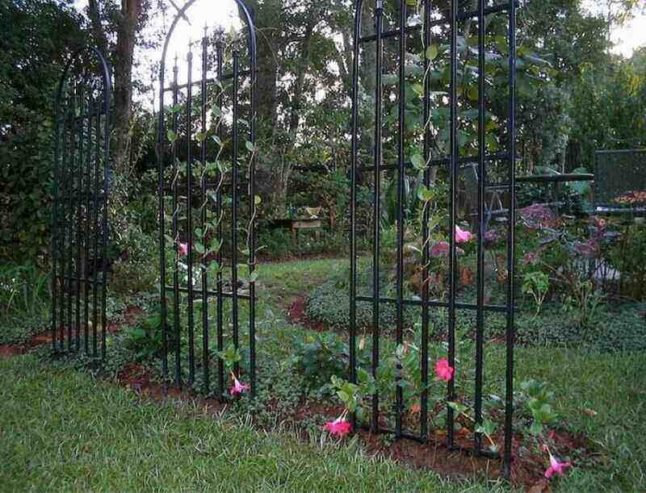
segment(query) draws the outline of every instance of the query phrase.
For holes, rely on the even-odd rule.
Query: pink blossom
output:
[[[498,231],[491,229],[493,230],[487,230],[484,235],[484,242],[486,246],[493,246],[501,239],[499,234]]]
[[[558,223],[558,218],[554,212],[547,206],[543,204],[534,204],[519,210],[519,215],[530,229],[547,228],[555,227]]]
[[[178,244],[178,251],[181,256],[185,256],[188,255],[188,243],[184,243],[180,242]]]
[[[470,241],[474,238],[474,234],[467,230],[463,230],[458,226],[456,224],[455,229],[455,241],[458,243],[465,243]]]
[[[347,411],[344,411],[338,418],[332,421],[325,423],[323,429],[331,434],[340,437],[342,437],[348,434],[352,431],[352,426],[350,422],[345,419],[346,414],[347,416]]]
[[[443,256],[447,255],[449,251],[449,246],[448,242],[444,241],[439,241],[432,246],[430,250],[430,254],[432,257],[436,257]]]
[[[436,380],[442,380],[448,382],[453,379],[454,372],[454,368],[449,365],[448,359],[444,358],[441,358],[436,361],[435,368]]]
[[[429,252],[431,257],[435,257],[448,256],[450,248],[449,243],[445,241],[440,241],[435,243],[434,243]],[[462,254],[465,252],[461,248],[457,248],[456,251],[457,254]]]
[[[242,383],[237,379],[233,373],[231,375],[233,379],[234,384],[233,385],[230,389],[230,394],[233,396],[238,396],[247,391],[250,387],[248,384]]]
[[[592,238],[584,242],[575,242],[574,247],[575,251],[581,256],[591,258],[596,257],[599,253],[599,245],[596,239]]]
[[[551,479],[555,475],[561,475],[561,476],[565,474],[566,470],[572,466],[570,462],[559,462],[550,452],[550,465],[545,471],[544,475],[547,479]]]
[[[603,229],[607,226],[607,222],[606,219],[595,216],[594,215],[591,219],[592,225],[599,229]]]
[[[523,257],[522,261],[523,265],[534,265],[538,262],[539,258],[539,254],[535,252],[527,252]]]

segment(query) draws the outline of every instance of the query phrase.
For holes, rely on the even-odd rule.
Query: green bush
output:
[[[17,264],[11,263],[0,267],[0,317],[1,321],[0,343],[17,343],[26,341],[32,334],[43,331],[48,327],[50,310],[49,276],[33,263]]]

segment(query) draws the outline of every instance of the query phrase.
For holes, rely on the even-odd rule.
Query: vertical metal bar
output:
[[[175,339],[175,385],[180,386],[182,382],[181,367],[181,342],[180,319],[180,301],[179,268],[178,223],[179,206],[178,191],[179,169],[177,151],[177,139],[171,145],[172,173],[172,209],[171,224],[174,247],[173,282],[173,331]],[[178,70],[177,57],[175,57],[173,69],[172,96],[172,102],[173,106],[171,127],[175,139],[178,137]]]
[[[87,356],[89,353],[89,279],[88,264],[90,249],[90,217],[91,189],[92,177],[91,170],[93,159],[99,159],[95,154],[93,157],[93,140],[98,138],[94,128],[95,118],[97,118],[100,111],[100,107],[97,100],[96,103],[93,96],[94,87],[91,87],[88,97],[88,134],[86,155],[87,159],[83,172],[85,177],[85,188],[84,193],[85,197],[84,212],[84,242],[83,265],[82,271],[83,281],[84,314],[83,316],[84,336],[84,351]]]
[[[221,246],[217,253],[217,260],[219,268],[217,273],[216,280],[217,305],[216,308],[216,335],[217,351],[220,352],[224,350],[223,332],[223,289],[222,266],[223,257]],[[222,210],[222,188],[223,172],[220,167],[218,170],[218,182],[219,184],[216,195],[217,237],[221,241],[223,237]],[[216,74],[217,80],[221,83],[223,71],[223,41],[219,36],[216,42],[216,55],[217,61]],[[224,369],[224,363],[222,358],[218,358],[218,387],[219,397],[223,396],[225,390]],[[223,89],[220,87],[216,103],[220,110],[222,109],[223,99]],[[222,125],[218,125],[217,129],[218,137],[222,140]]]
[[[404,245],[404,207],[405,163],[405,76],[406,40],[406,1],[400,1],[399,18],[399,42],[398,79],[399,83],[398,106],[398,166],[397,189],[397,223],[396,284],[396,345],[403,345],[403,297],[404,255],[403,251]],[[396,394],[395,434],[399,438],[402,433],[403,390],[400,384],[402,365],[398,363],[397,373]]]
[[[65,91],[66,95],[65,115],[63,122],[63,137],[61,161],[60,215],[59,222],[59,242],[60,273],[59,282],[60,289],[59,314],[59,321],[60,325],[58,333],[59,347],[60,352],[64,350],[65,313],[66,301],[67,281],[65,277],[67,268],[66,250],[68,215],[69,208],[70,162],[70,142],[73,130],[72,127],[74,119],[73,100],[73,88],[70,81]]]
[[[256,55],[255,34],[250,32],[249,60],[250,78],[250,119],[249,139],[253,146],[253,154],[250,159],[249,168],[249,196],[250,218],[248,235],[249,237],[249,270],[251,279],[249,289],[249,336],[250,358],[250,375],[251,395],[252,399],[256,394],[256,338],[255,315],[256,307],[255,290],[256,286],[253,274],[256,267],[256,239],[255,235],[256,213],[255,190],[255,170],[256,162],[255,155],[257,151],[256,146],[256,103],[255,97],[256,75]],[[250,25],[249,30],[255,29],[253,25]]]
[[[98,277],[99,266],[98,262],[99,258],[99,182],[101,161],[102,157],[101,153],[102,133],[103,127],[101,122],[105,117],[104,113],[105,109],[100,100],[101,94],[97,99],[96,132],[94,170],[94,178],[92,188],[92,356],[96,357],[98,353],[97,338],[97,330],[99,323],[99,306]],[[103,91],[108,90],[103,87]]]
[[[92,214],[92,354],[94,358],[98,355],[97,339],[98,313],[98,282],[97,277],[98,267],[99,207],[99,179],[101,156],[101,140],[102,122],[103,109],[97,97],[97,115],[95,124],[96,128],[95,155],[92,192],[92,205],[93,209]],[[103,88],[104,91],[108,89]]]
[[[61,323],[59,335],[59,348],[62,352],[65,348],[65,330],[67,321],[66,314],[67,299],[69,296],[69,279],[66,278],[68,259],[67,243],[69,237],[68,233],[70,202],[70,198],[72,194],[70,190],[72,172],[71,167],[74,154],[72,148],[73,139],[75,111],[74,102],[74,87],[73,82],[69,82],[67,100],[67,120],[65,123],[65,137],[63,163],[62,206],[62,221],[61,228],[62,230],[60,255],[61,255],[61,275],[60,279],[61,287],[60,317]]]
[[[158,241],[159,255],[160,277],[159,290],[160,288],[160,312],[162,331],[162,375],[164,382],[164,386],[166,385],[168,370],[168,332],[167,317],[165,249],[166,250],[165,221],[164,178],[164,150],[165,128],[164,96],[165,60],[163,56],[160,64],[159,81],[159,98],[157,148],[158,170],[158,207],[159,237]]]
[[[456,201],[458,166],[457,117],[458,108],[457,93],[458,80],[457,75],[457,60],[458,56],[457,45],[457,28],[458,0],[451,0],[450,21],[450,125],[450,178],[449,191],[450,195],[449,226],[449,289],[448,312],[449,317],[448,324],[448,355],[449,365],[455,369],[455,325],[456,311],[455,307],[456,289],[456,250],[455,233],[457,206]],[[449,448],[454,446],[454,413],[451,407],[447,405],[447,438]],[[454,377],[447,384],[447,401],[453,401],[455,392]]]
[[[421,349],[420,353],[421,359],[421,373],[422,389],[420,401],[420,435],[422,440],[426,441],[428,437],[428,396],[429,374],[428,361],[429,297],[429,285],[428,281],[429,273],[428,264],[430,260],[429,224],[430,218],[429,204],[425,202],[422,218],[422,235],[423,239],[422,264],[422,292]],[[430,0],[424,0],[423,8],[424,42],[424,69],[423,110],[424,129],[423,142],[423,152],[424,162],[428,163],[430,159],[430,153],[431,135],[429,126],[430,112],[430,61],[426,55],[426,50],[431,46],[431,30],[430,26],[431,18]],[[424,187],[430,188],[430,170],[426,164],[423,177]]]
[[[205,242],[207,221],[206,223],[207,186],[206,161],[207,150],[206,129],[207,75],[207,35],[205,26],[202,41],[202,60],[201,99],[201,131],[202,135],[201,150],[201,163],[202,167],[201,186],[201,222],[202,236],[201,241],[204,246]],[[207,260],[206,245],[201,258],[202,322],[202,345],[203,385],[204,393],[208,394],[210,390],[209,358],[208,309],[208,284],[206,264]]]
[[[108,273],[107,258],[107,247],[109,231],[108,228],[108,219],[109,165],[110,139],[111,116],[110,113],[110,96],[111,92],[110,87],[110,81],[106,79],[105,83],[103,106],[104,117],[103,130],[103,147],[102,151],[103,165],[103,170],[102,189],[101,194],[103,207],[101,225],[101,257],[102,261],[101,290],[101,323],[102,327],[101,338],[101,357],[105,360],[106,352],[107,316],[107,277]]]
[[[239,79],[239,54],[237,50],[233,51],[233,94],[232,94],[233,106],[232,139],[232,165],[231,188],[232,211],[231,220],[231,277],[233,341],[235,349],[238,350],[239,346],[238,313],[238,273],[237,269],[238,253],[238,244],[237,240],[238,226],[238,144],[238,124],[239,112],[238,101]],[[239,364],[237,361],[234,366],[234,373],[239,376]]]
[[[373,199],[373,259],[372,280],[373,288],[372,299],[373,317],[372,352],[371,371],[373,378],[377,379],[379,363],[379,325],[380,303],[379,269],[380,247],[380,218],[381,214],[380,199],[380,175],[382,156],[382,74],[383,56],[383,42],[382,38],[383,22],[383,0],[376,0],[375,18],[376,42],[375,109],[374,144],[374,176]],[[372,400],[371,430],[374,434],[379,431],[379,396],[376,391]]]
[[[79,94],[80,98],[79,137],[79,147],[78,166],[76,170],[76,180],[78,187],[75,198],[76,202],[76,217],[75,222],[76,244],[75,281],[75,332],[74,336],[75,342],[75,349],[77,352],[80,348],[81,316],[81,303],[80,303],[82,275],[81,264],[81,244],[85,241],[81,232],[82,221],[82,211],[83,199],[86,192],[83,177],[84,164],[85,126],[86,119],[85,114],[90,112],[89,104],[87,111],[85,108],[85,84],[87,83],[84,78]]]
[[[65,119],[61,115],[63,88],[61,80],[56,98],[54,116],[55,114],[55,138],[53,184],[53,200],[51,242],[51,261],[52,265],[51,282],[51,290],[52,294],[51,307],[51,326],[52,348],[54,352],[57,350],[56,340],[57,334],[57,314],[58,300],[57,295],[59,282],[58,275],[58,261],[59,255],[58,250],[59,240],[59,208],[61,199],[62,169],[61,156],[65,151],[65,141],[64,137],[65,133]],[[61,144],[62,143],[63,151],[61,154]],[[61,133],[61,119],[63,123]]]
[[[476,345],[475,386],[475,400],[474,404],[475,428],[482,424],[482,396],[483,372],[484,313],[484,237],[485,233],[484,210],[486,176],[485,159],[486,148],[485,133],[485,111],[486,107],[485,94],[485,0],[478,0],[478,7],[478,177],[477,206],[478,226],[477,249],[476,326],[475,341]],[[480,453],[482,446],[482,434],[477,432],[474,435],[474,444],[476,452]]]
[[[189,374],[188,379],[189,384],[194,383],[195,371],[195,360],[193,307],[193,299],[194,295],[193,286],[193,232],[192,209],[193,180],[192,157],[192,86],[192,62],[193,58],[192,49],[189,42],[189,51],[187,55],[187,89],[186,112],[187,164],[187,196],[186,200],[187,228],[187,240],[188,250],[187,257],[188,297],[187,301],[188,343]]]
[[[364,0],[357,0],[355,7],[352,76],[352,98],[351,143],[352,147],[351,154],[351,180],[350,219],[351,223],[350,240],[350,293],[349,364],[349,375],[351,383],[357,383],[356,335],[356,307],[357,285],[357,227],[356,223],[357,181],[358,135],[358,116],[359,104],[358,100],[359,86],[359,67],[361,24],[361,10]],[[356,416],[352,416],[354,421]]]
[[[79,88],[76,80],[73,87],[72,106],[71,139],[71,151],[69,185],[69,190],[67,212],[68,219],[67,226],[68,250],[66,251],[67,263],[67,313],[66,317],[67,327],[67,348],[70,352],[72,348],[72,313],[73,295],[72,288],[73,266],[74,230],[73,231],[74,216],[73,212],[76,192],[77,180],[75,174],[77,155],[76,149],[77,145],[77,109],[76,105],[77,101]]]
[[[63,122],[63,128],[61,160],[60,204],[58,249],[59,255],[59,281],[60,299],[58,305],[59,316],[58,339],[58,350],[62,352],[63,348],[65,319],[64,314],[66,281],[65,278],[65,246],[67,214],[67,210],[66,205],[68,192],[67,190],[69,182],[68,177],[69,173],[68,166],[68,125],[70,125],[70,96],[68,87],[67,91],[65,114]]]
[[[507,247],[507,291],[506,296],[507,314],[506,337],[506,371],[505,406],[505,427],[503,467],[503,475],[509,478],[511,470],[512,450],[512,442],[514,353],[515,329],[514,325],[515,279],[515,244],[516,202],[515,172],[516,160],[516,127],[515,114],[516,98],[515,94],[516,76],[516,4],[515,0],[509,0],[509,29],[508,33],[509,43],[509,85],[508,118],[507,125],[509,162],[508,177],[510,196]]]

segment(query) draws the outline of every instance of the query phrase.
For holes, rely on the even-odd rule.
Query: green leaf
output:
[[[427,59],[430,61],[436,60],[434,59],[437,58],[439,51],[437,45],[433,44],[431,44],[431,45],[427,47],[425,54]]]
[[[253,143],[249,141],[246,141],[245,144],[246,148],[251,152],[253,152],[255,151],[255,147]]]
[[[417,193],[418,199],[424,202],[428,202],[432,200],[433,200],[433,194],[431,190],[422,184],[419,188]]]
[[[260,196],[259,195],[255,195],[254,200],[254,204],[257,206],[261,204],[262,200]]]
[[[421,171],[425,169],[426,168],[424,159],[422,155],[418,154],[414,154],[413,156],[412,154],[410,161],[414,168]]]

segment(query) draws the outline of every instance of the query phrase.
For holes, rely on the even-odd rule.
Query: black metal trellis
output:
[[[96,48],[85,48],[76,52],[67,63],[59,82],[55,103],[55,139],[53,205],[51,247],[52,277],[51,333],[53,352],[81,351],[92,357],[105,357],[107,321],[106,316],[107,253],[108,237],[108,199],[109,187],[111,76],[107,61]]]
[[[255,179],[256,103],[254,93],[256,81],[256,32],[251,11],[242,0],[236,0],[245,33],[246,44],[226,38],[222,32],[204,29],[200,54],[201,78],[193,80],[193,49],[189,40],[186,62],[187,83],[178,84],[179,65],[175,57],[171,85],[166,87],[166,58],[170,40],[177,25],[196,1],[190,0],[178,12],[171,25],[164,45],[160,69],[158,138],[159,180],[158,184],[159,204],[160,298],[163,333],[162,371],[165,378],[169,377],[169,354],[174,353],[172,367],[174,384],[199,385],[205,394],[212,394],[211,375],[215,371],[217,379],[216,396],[224,396],[228,379],[221,355],[229,343],[238,353],[245,353],[233,365],[234,376],[248,378],[251,395],[255,393],[256,383],[255,268],[256,264],[255,227],[256,212]],[[241,330],[241,302],[247,302],[248,334]],[[172,106],[166,107],[165,94],[171,92]],[[220,245],[210,251],[205,244],[214,241]],[[208,308],[215,302],[214,324]],[[197,184],[193,175],[196,169],[202,170]],[[201,311],[201,317],[195,318],[196,303]],[[239,275],[243,264],[247,275]],[[211,164],[217,165],[210,177]],[[215,345],[210,341],[214,329]],[[170,229],[165,223],[170,216]],[[170,268],[171,280],[166,278]],[[202,350],[197,356],[196,347]]]
[[[362,34],[363,0],[357,0],[355,4],[352,91],[351,224],[350,319],[350,377],[352,382],[357,383],[357,302],[369,302],[372,307],[372,344],[371,367],[372,376],[376,379],[380,361],[380,308],[385,302],[396,306],[396,343],[404,343],[404,306],[421,306],[420,368],[422,388],[420,398],[420,428],[418,433],[410,433],[402,427],[403,401],[402,387],[397,384],[395,398],[395,430],[385,430],[380,421],[379,394],[373,394],[370,427],[372,432],[391,431],[398,437],[406,437],[424,441],[428,440],[429,395],[429,336],[430,308],[448,310],[448,363],[456,368],[456,322],[458,309],[474,310],[476,314],[475,347],[475,384],[474,415],[476,426],[483,423],[483,392],[485,312],[497,312],[506,314],[506,355],[503,472],[507,477],[510,472],[512,437],[514,334],[514,295],[515,155],[516,1],[510,0],[495,4],[484,0],[479,0],[477,11],[460,12],[458,0],[451,0],[448,12],[432,14],[432,1],[422,1],[422,24],[408,25],[406,1],[400,0],[396,29],[384,31],[384,1],[376,0],[374,6],[374,33]],[[432,187],[429,165],[446,167],[449,183],[448,300],[431,300],[427,279],[429,275],[430,241],[424,241],[422,249],[422,299],[404,299],[404,240],[406,221],[404,198],[404,182],[409,164],[405,157],[406,99],[404,92],[406,76],[407,35],[422,32],[424,54],[431,44],[435,28],[446,28],[449,34],[450,80],[448,92],[449,112],[449,156],[432,156],[431,132],[427,124],[434,110],[431,106],[429,76],[423,79],[423,156],[426,166],[423,176],[424,186]],[[487,164],[494,160],[507,162],[505,179],[509,196],[509,211],[507,217],[505,305],[485,303],[484,277],[485,194],[487,183]],[[487,103],[485,87],[486,18],[494,14],[505,14],[507,18],[508,75],[507,90],[506,148],[504,152],[487,153],[485,118]],[[457,247],[454,233],[457,222],[457,198],[459,165],[476,161],[478,172],[477,208],[477,244],[476,303],[466,303],[457,301]],[[460,113],[458,67],[458,22],[477,21],[477,115],[477,156],[459,155],[458,132]],[[393,299],[380,294],[382,172],[394,171],[397,182],[396,281],[396,294]],[[357,205],[358,173],[364,171],[372,172],[372,291],[368,297],[357,293]],[[383,105],[384,39],[398,38],[397,55],[389,63],[397,65],[397,126],[395,134],[397,165],[383,164]],[[359,146],[361,137],[359,103],[360,56],[367,43],[375,43],[373,56],[374,70],[374,92],[371,96],[374,106],[372,164],[360,164]],[[447,405],[446,433],[448,446],[456,449],[454,409]],[[472,451],[485,456],[490,452],[482,448],[482,434],[475,432]],[[425,207],[422,222],[422,237],[426,240],[429,234],[429,210]],[[456,399],[454,379],[447,382],[447,402]],[[424,74],[428,73],[430,60],[424,56]]]

